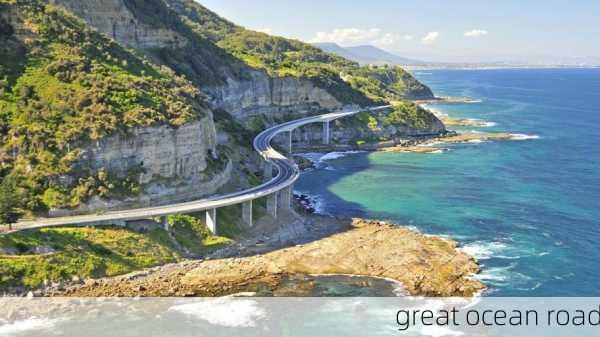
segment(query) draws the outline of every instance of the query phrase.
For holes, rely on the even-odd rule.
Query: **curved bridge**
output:
[[[303,118],[274,126],[261,132],[254,140],[253,144],[254,148],[265,160],[265,183],[245,190],[228,194],[214,196],[194,201],[169,205],[107,212],[108,213],[65,217],[49,218],[41,218],[29,221],[23,221],[13,225],[8,232],[12,232],[30,229],[60,226],[88,226],[116,225],[125,226],[127,221],[139,220],[160,217],[165,229],[169,229],[166,216],[176,214],[185,214],[206,211],[206,222],[208,227],[213,233],[217,234],[216,208],[242,204],[242,212],[243,220],[248,226],[252,226],[252,201],[259,198],[267,197],[267,210],[273,217],[277,216],[278,207],[289,208],[291,204],[292,192],[292,186],[299,177],[300,172],[295,162],[275,150],[271,145],[271,141],[279,134],[288,133],[287,150],[291,154],[292,138],[292,131],[302,126],[313,123],[323,123],[323,140],[327,145],[330,139],[329,124],[332,120],[357,114],[362,111],[372,111],[381,110],[391,106],[387,105],[368,109],[346,112],[337,112]],[[273,167],[277,172],[273,178]]]

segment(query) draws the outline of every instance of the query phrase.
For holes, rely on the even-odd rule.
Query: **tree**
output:
[[[12,224],[18,221],[22,214],[19,208],[21,203],[21,199],[17,190],[17,185],[14,177],[9,175],[3,178],[0,184],[0,224],[4,224],[9,226],[10,229]]]

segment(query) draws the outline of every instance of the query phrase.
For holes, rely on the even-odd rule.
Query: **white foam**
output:
[[[483,274],[474,275],[474,278],[489,284],[496,285],[506,285],[509,281],[511,285],[524,285],[531,281],[531,277],[517,272],[511,271],[516,267],[517,263],[513,263],[508,266],[504,267],[500,267],[490,268],[486,270]]]
[[[302,157],[314,163],[317,163],[324,154],[322,153],[311,152],[307,153],[296,153],[295,155]]]
[[[256,327],[257,321],[264,318],[266,314],[264,309],[259,306],[257,301],[246,299],[235,299],[228,296],[209,300],[203,300],[199,302],[180,305],[171,307],[168,311],[175,311],[197,318],[204,320],[212,324],[230,327]]]
[[[525,140],[540,139],[540,136],[536,135],[518,134],[511,134],[512,139],[515,140]]]
[[[325,161],[338,159],[352,154],[364,153],[366,151],[345,151],[341,152],[332,152],[325,154],[319,158],[319,162]]]
[[[33,330],[39,330],[43,329],[46,330],[51,328],[60,320],[56,319],[48,319],[32,317],[27,319],[13,322],[13,323],[1,325],[0,328],[0,336],[6,336],[21,333],[27,332]]]
[[[326,215],[328,214],[325,211],[325,203],[324,198],[318,195],[315,195],[307,193],[303,191],[299,192],[299,193],[303,195],[309,200],[310,204],[314,209],[315,214]]]
[[[484,260],[489,259],[498,253],[506,249],[507,245],[503,243],[499,242],[491,242],[475,241],[477,242],[470,243],[460,248],[460,252],[461,251],[468,255],[472,256],[478,260]]]

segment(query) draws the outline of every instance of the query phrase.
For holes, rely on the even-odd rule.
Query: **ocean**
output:
[[[537,70],[514,70],[420,71],[415,73],[419,80],[430,86],[437,96],[457,96],[475,98],[477,103],[437,104],[428,107],[451,117],[477,119],[488,122],[487,127],[448,127],[456,131],[495,132],[508,132],[521,135],[519,140],[443,145],[450,150],[442,153],[369,153],[329,154],[322,158],[318,169],[304,173],[295,188],[299,192],[310,195],[317,200],[319,212],[332,215],[374,218],[410,226],[423,233],[450,237],[458,241],[462,249],[476,257],[482,265],[482,273],[478,277],[491,288],[484,296],[600,296],[600,148],[600,69],[559,69]]]

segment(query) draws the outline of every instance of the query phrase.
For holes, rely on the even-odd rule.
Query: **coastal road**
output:
[[[264,160],[272,164],[277,170],[277,174],[270,180],[261,185],[237,192],[209,197],[194,201],[162,206],[108,212],[100,214],[50,218],[40,218],[28,221],[24,221],[14,224],[9,232],[13,232],[28,229],[70,225],[109,225],[117,222],[138,220],[177,214],[186,214],[209,210],[243,203],[252,200],[268,196],[292,185],[299,177],[300,172],[295,162],[275,150],[271,145],[273,138],[279,134],[292,131],[297,128],[311,123],[328,122],[337,119],[354,115],[363,111],[373,111],[385,109],[391,107],[388,105],[353,111],[331,113],[299,119],[274,126],[263,131],[254,140],[253,145],[255,150],[262,156]]]

